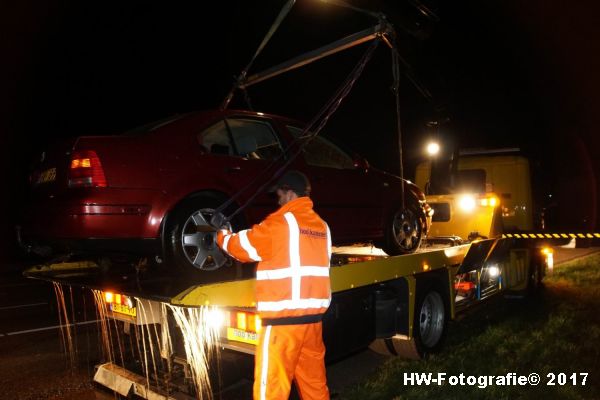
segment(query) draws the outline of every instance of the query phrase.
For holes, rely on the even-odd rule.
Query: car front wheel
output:
[[[423,229],[422,212],[417,211],[414,207],[409,207],[405,209],[397,211],[390,219],[386,227],[383,249],[388,255],[397,255],[414,253],[420,246],[423,235]]]

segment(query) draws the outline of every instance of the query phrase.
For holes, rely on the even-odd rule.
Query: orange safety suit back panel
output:
[[[233,257],[243,262],[257,262],[256,290],[257,310],[262,319],[271,320],[290,319],[302,323],[302,318],[309,316],[322,317],[331,302],[331,293],[329,275],[329,265],[331,254],[331,236],[327,224],[314,212],[312,200],[307,197],[301,197],[287,203],[260,223],[247,230],[233,233],[223,230],[218,233],[217,240],[220,247]]]

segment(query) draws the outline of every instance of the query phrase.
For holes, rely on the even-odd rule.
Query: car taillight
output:
[[[92,150],[76,151],[72,154],[69,172],[69,178],[68,183],[69,187],[106,187],[107,183],[100,160],[95,151]]]

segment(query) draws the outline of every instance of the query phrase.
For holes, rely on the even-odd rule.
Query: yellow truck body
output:
[[[428,203],[439,213],[433,216],[433,225],[430,236],[446,236],[455,235],[466,239],[471,232],[479,231],[482,236],[493,237],[499,228],[497,223],[490,224],[494,214],[491,206],[487,213],[479,207],[484,199],[493,197],[497,199],[504,232],[521,231],[531,231],[533,227],[533,220],[531,180],[529,162],[525,157],[517,155],[492,155],[488,154],[474,155],[467,154],[459,157],[457,162],[456,171],[457,179],[456,188],[451,192],[427,194]],[[417,186],[427,189],[430,185],[431,179],[431,160],[418,164],[416,171],[415,179]],[[464,212],[460,207],[461,199],[465,196],[472,196],[475,200],[478,209],[471,212]],[[460,185],[461,177],[470,181],[469,191],[462,191]],[[440,210],[439,204],[447,204],[444,209]],[[487,231],[486,227],[492,227],[492,231]]]

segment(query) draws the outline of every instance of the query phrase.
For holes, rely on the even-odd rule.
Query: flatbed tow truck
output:
[[[432,195],[434,210],[442,212],[442,217],[433,217],[436,237],[429,235],[416,253],[390,257],[369,244],[333,248],[330,271],[333,300],[323,319],[327,361],[333,361],[368,347],[380,353],[417,360],[441,349],[450,320],[455,320],[469,310],[499,295],[524,296],[538,287],[546,273],[553,269],[552,251],[545,238],[525,239],[503,234],[505,206],[496,193],[487,191],[470,195],[473,199],[468,216],[461,209],[463,197],[455,194]],[[149,267],[106,269],[91,261],[60,263],[32,268],[25,273],[28,277],[49,280],[58,285],[91,289],[97,306],[103,346],[104,362],[98,366],[94,378],[95,382],[123,396],[133,395],[149,399],[210,398],[220,384],[222,368],[231,368],[218,361],[221,356],[254,354],[261,326],[260,318],[256,315],[253,278],[222,281],[217,271],[206,272],[201,281],[189,281]],[[496,162],[494,157],[480,159],[483,164]],[[488,178],[496,183],[496,175],[489,174]],[[511,187],[500,187],[509,194]]]
[[[105,362],[97,367],[93,381],[123,396],[134,396],[150,399],[209,398],[219,374],[219,354],[226,352],[253,354],[261,327],[260,319],[255,313],[254,278],[222,282],[191,283],[145,271],[104,271],[94,262],[68,262],[33,268],[26,272],[28,277],[50,280],[56,284],[92,289],[96,302],[104,345]],[[538,286],[551,264],[551,251],[535,242],[497,237],[456,245],[451,241],[439,244],[433,239],[415,254],[388,257],[378,249],[368,246],[335,247],[331,262],[332,302],[324,318],[324,338],[329,362],[368,347],[380,353],[418,359],[441,349],[449,320],[499,294],[524,295]],[[494,206],[480,209],[493,222]]]

